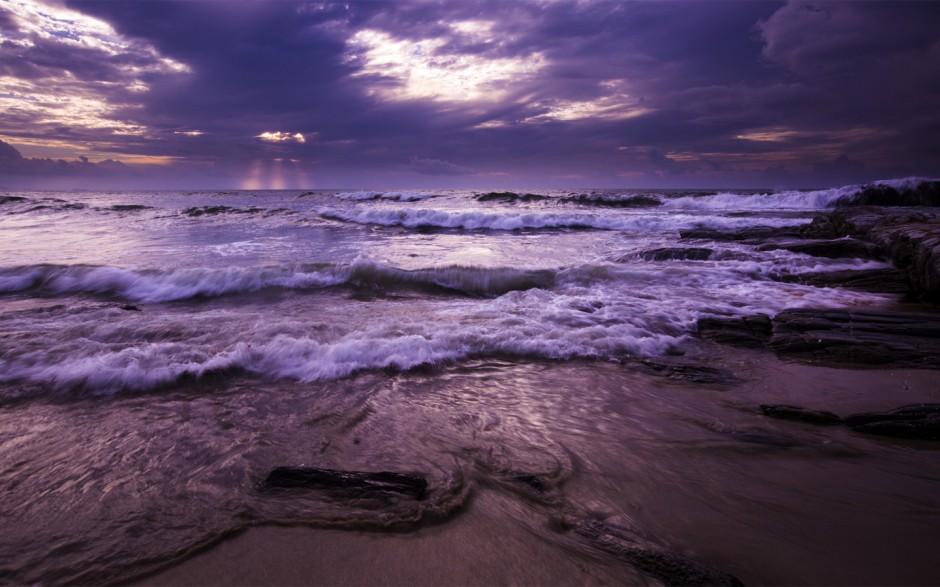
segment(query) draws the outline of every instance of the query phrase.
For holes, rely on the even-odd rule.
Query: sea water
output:
[[[881,504],[900,520],[900,544],[914,544],[939,515],[935,490],[940,466],[922,467],[923,449],[892,445],[872,449],[883,460],[867,461],[870,441],[810,430],[808,443],[753,414],[757,400],[821,396],[844,408],[883,407],[827,369],[813,375],[758,352],[722,349],[693,337],[699,317],[775,314],[792,307],[892,307],[898,296],[805,285],[781,278],[811,272],[888,267],[881,261],[819,258],[732,241],[679,240],[680,230],[797,226],[859,191],[856,185],[836,189],[777,193],[601,190],[492,193],[485,190],[152,192],[7,192],[0,195],[0,508],[6,521],[0,543],[0,580],[17,583],[114,582],[176,561],[243,528],[277,524],[373,531],[394,527],[420,532],[426,523],[458,517],[480,492],[514,495],[524,503],[508,513],[540,540],[570,557],[597,557],[537,520],[565,518],[626,520],[670,547],[760,582],[818,582],[835,577],[805,550],[805,531],[786,519],[795,512],[862,523],[865,509]],[[272,497],[257,489],[273,466],[303,464],[343,469],[409,471],[427,476],[432,490],[423,502],[337,503],[315,493]],[[643,360],[681,356],[730,368],[736,379],[714,386],[665,381],[639,367]],[[559,492],[552,504],[525,501],[506,479],[537,475]],[[895,396],[920,401],[936,397],[936,380],[917,371],[904,373]],[[845,478],[879,487],[849,500],[828,485],[827,466],[844,467]],[[650,260],[643,252],[676,247],[708,248],[706,260]],[[830,379],[827,390],[806,391],[770,378],[762,369],[786,371],[802,383]],[[627,566],[604,579],[636,582],[643,576]],[[902,577],[928,583],[938,576],[916,569]],[[905,480],[901,491],[877,472],[886,469]],[[806,575],[785,570],[794,560],[809,560]],[[766,548],[790,548],[776,567]],[[771,531],[739,535],[765,518]],[[663,498],[683,477],[694,486]],[[676,527],[662,524],[679,502]],[[877,540],[859,551],[884,552]],[[786,481],[794,471],[812,481]]]

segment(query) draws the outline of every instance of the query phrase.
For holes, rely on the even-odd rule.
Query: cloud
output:
[[[0,42],[0,133],[18,144],[43,145],[127,162],[141,156],[165,159],[167,168],[239,184],[238,175],[244,169],[276,172],[275,159],[294,160],[298,172],[348,185],[348,180],[455,181],[498,176],[525,182],[565,176],[600,185],[638,177],[715,179],[719,184],[772,169],[780,177],[813,179],[817,163],[845,156],[886,174],[913,166],[927,173],[940,165],[940,85],[937,11],[928,3],[554,2],[244,2],[73,0],[63,4],[39,2],[12,5]]]

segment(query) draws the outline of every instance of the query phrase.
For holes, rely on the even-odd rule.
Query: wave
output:
[[[164,270],[137,270],[113,267],[78,265],[74,266],[52,265],[0,268],[0,293],[10,293],[33,289],[52,294],[73,293],[109,294],[127,301],[153,303],[248,292],[269,288],[298,289],[315,289],[345,285],[364,288],[389,287],[429,287],[476,296],[494,296],[515,290],[551,286],[556,275],[553,270],[450,266],[413,270],[404,270],[364,260],[358,260],[348,264],[314,264],[280,267],[191,268]]]
[[[364,191],[362,192],[347,192],[334,194],[334,197],[344,200],[362,201],[382,199],[396,201],[409,202],[438,197],[440,194],[428,192],[384,192]]]
[[[818,190],[787,190],[774,193],[752,194],[747,195],[729,192],[711,195],[672,197],[663,200],[663,208],[678,210],[711,210],[720,211],[743,210],[797,210],[806,211],[828,209],[838,206],[863,204],[912,205],[940,205],[940,187],[937,180],[913,177],[909,178],[875,181],[871,184],[858,184]],[[931,204],[931,197],[938,200]]]
[[[347,209],[321,208],[316,212],[324,218],[365,225],[398,226],[413,228],[432,228],[484,230],[554,229],[559,228],[613,230],[678,230],[682,228],[733,228],[756,225],[754,219],[740,218],[703,217],[699,215],[611,215],[584,213],[517,212],[505,213],[470,211],[448,211],[410,208],[393,210],[357,208]],[[761,218],[760,225],[785,226],[803,223],[802,219],[790,218]]]
[[[479,301],[461,309],[427,306],[423,311],[389,316],[382,309],[360,329],[335,335],[299,321],[297,316],[253,320],[222,310],[178,317],[154,313],[128,315],[113,307],[80,313],[50,312],[21,317],[19,328],[32,334],[14,349],[0,354],[0,381],[28,382],[64,391],[79,390],[97,394],[150,390],[173,383],[216,373],[249,373],[271,379],[292,379],[304,382],[339,379],[366,370],[384,369],[407,370],[423,365],[440,365],[475,357],[512,356],[547,359],[596,358],[661,355],[678,342],[686,329],[675,316],[645,316],[625,321],[616,305],[587,304],[583,298],[530,289],[491,300]]]
[[[621,208],[648,208],[662,206],[662,199],[650,195],[636,194],[603,195],[605,194],[580,194],[561,198],[560,202],[591,206]]]
[[[18,196],[4,195],[0,197],[0,208],[6,214],[24,214],[36,212],[58,212],[65,211],[82,210],[88,207],[86,204],[78,202],[72,202],[58,198],[51,197],[33,198]]]

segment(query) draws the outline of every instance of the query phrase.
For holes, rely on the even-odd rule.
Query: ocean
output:
[[[768,420],[755,413],[757,404],[787,401],[845,412],[937,400],[939,383],[933,370],[853,370],[784,361],[765,350],[729,348],[695,336],[699,318],[767,314],[793,308],[894,308],[907,302],[898,295],[801,284],[794,276],[825,271],[887,268],[887,261],[823,258],[735,241],[679,238],[682,230],[798,226],[858,193],[859,185],[812,191],[549,190],[0,192],[0,473],[0,583],[121,583],[149,576],[163,582],[211,581],[185,565],[216,569],[218,582],[260,581],[263,557],[230,577],[212,555],[265,531],[303,532],[315,562],[365,539],[373,551],[407,555],[430,535],[467,545],[505,540],[505,547],[415,558],[416,574],[395,574],[360,561],[310,583],[645,583],[659,580],[572,530],[589,521],[629,530],[645,544],[733,573],[747,583],[792,584],[937,583],[928,551],[940,518],[940,463],[923,444],[872,440],[845,431]],[[277,465],[412,473],[428,479],[424,499],[345,497],[313,491],[264,491],[262,481]],[[661,365],[701,365],[729,375],[689,381]],[[480,564],[461,567],[461,556]]]

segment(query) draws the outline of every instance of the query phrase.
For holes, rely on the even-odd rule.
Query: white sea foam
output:
[[[821,210],[834,207],[838,203],[848,201],[864,189],[865,185],[858,184],[818,190],[789,190],[772,193],[746,195],[730,192],[712,195],[669,198],[663,200],[664,209],[713,210]],[[915,177],[901,179],[881,180],[872,183],[899,189],[914,189],[921,183],[937,180]]]
[[[352,307],[344,302],[327,310],[303,304],[284,309],[266,307],[260,315],[222,308],[180,315],[160,312],[127,313],[115,308],[95,306],[82,312],[62,306],[56,311],[0,314],[0,328],[30,334],[0,356],[0,381],[25,381],[60,389],[82,389],[97,393],[146,390],[170,384],[182,377],[197,377],[213,372],[236,369],[266,377],[314,381],[342,378],[362,370],[389,368],[404,369],[496,354],[557,359],[662,355],[694,331],[697,318],[706,314],[774,313],[786,308],[856,305],[884,301],[885,296],[773,282],[768,276],[773,263],[739,262],[709,268],[706,264],[652,266],[648,264],[583,265],[556,271],[550,286],[514,290],[492,299],[469,299],[435,302],[432,297],[396,306],[380,300]]]
[[[519,212],[448,211],[410,208],[393,210],[366,208],[339,209],[333,208],[322,208],[316,211],[325,218],[366,225],[399,226],[412,228],[425,227],[476,230],[506,230],[566,228],[612,230],[677,230],[685,228],[725,228],[748,227],[757,225],[774,226],[785,226],[803,223],[804,219],[786,218],[765,218],[761,219],[694,215],[690,214],[656,215],[642,214]]]
[[[793,190],[774,193],[745,195],[734,193],[720,193],[715,195],[691,196],[664,199],[664,209],[732,211],[737,210],[819,210],[832,207],[839,199],[856,194],[860,186],[847,186],[838,188],[809,191],[799,191]]]

